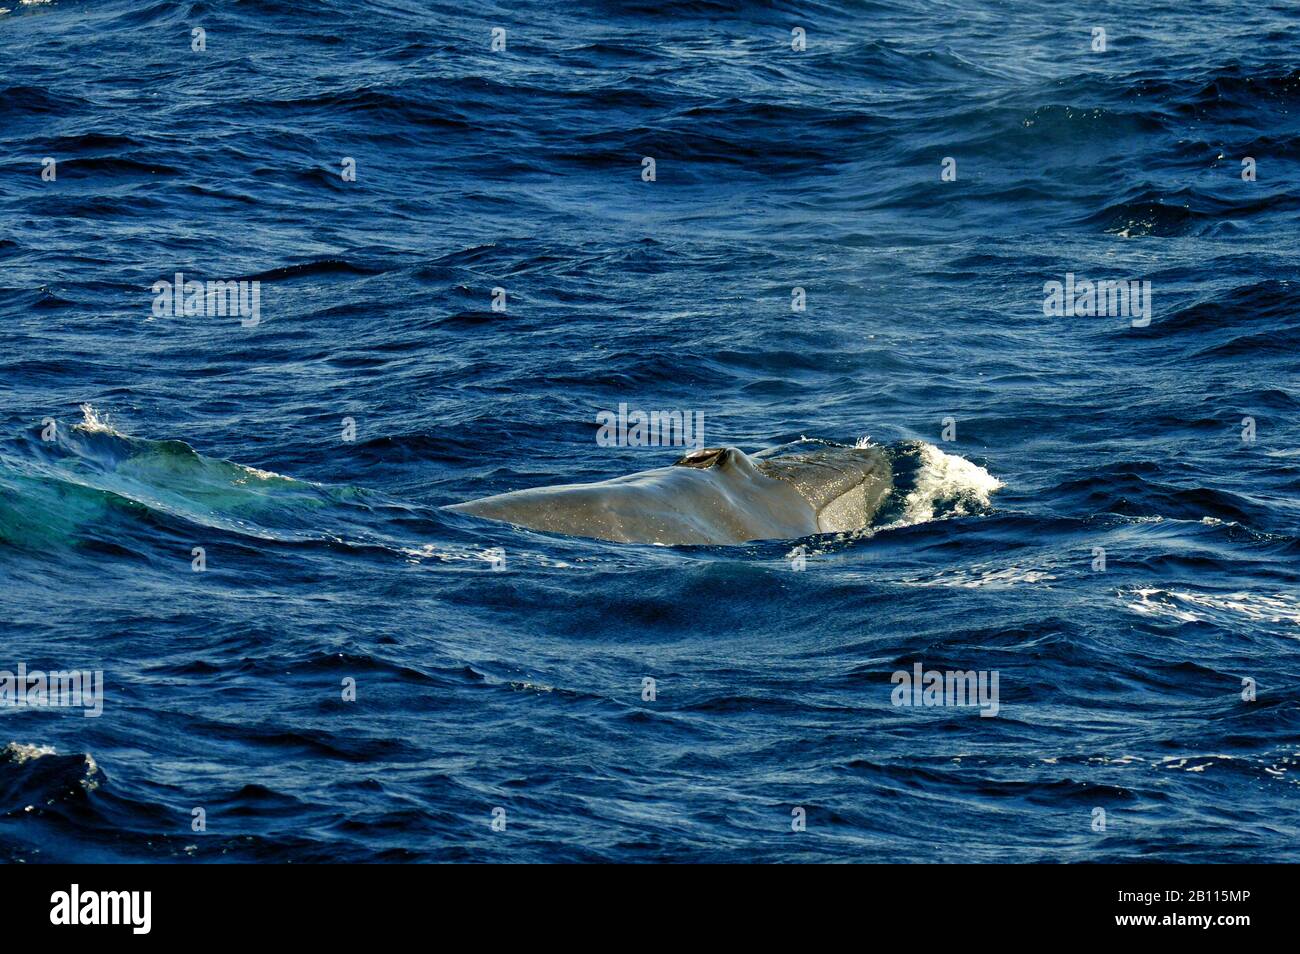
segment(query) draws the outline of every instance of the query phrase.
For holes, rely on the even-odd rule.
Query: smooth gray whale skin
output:
[[[594,483],[561,485],[516,491],[451,505],[447,509],[536,530],[619,542],[669,545],[735,544],[758,540],[792,539],[818,533],[847,531],[867,527],[893,484],[889,459],[881,448],[826,447],[813,452],[755,460],[737,448],[710,448],[692,452],[673,465]]]

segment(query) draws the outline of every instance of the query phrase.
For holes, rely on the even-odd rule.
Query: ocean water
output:
[[[1294,861],[1300,858],[1300,494],[1298,217],[1300,7],[1286,2],[545,2],[151,3],[0,0],[0,669],[103,671],[103,711],[0,706],[0,858],[9,861]],[[673,463],[680,448],[600,446],[595,415],[619,406],[703,413],[706,444],[757,451],[797,441],[888,446],[899,480],[884,513],[865,531],[724,547],[654,547],[549,535],[442,511],[442,505],[519,488],[608,478]],[[257,319],[154,311],[155,282],[186,279],[260,282]],[[896,706],[895,672],[996,673],[998,706]],[[1046,282],[1137,281],[1150,316],[1044,314]]]

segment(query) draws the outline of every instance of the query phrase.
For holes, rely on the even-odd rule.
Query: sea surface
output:
[[[0,861],[1202,862],[1300,860],[1300,68],[1300,7],[1291,2],[722,2],[104,2],[0,0],[0,671],[103,671],[103,714],[46,706],[0,707]],[[600,446],[596,415],[619,407],[703,413],[707,446],[877,444],[890,449],[899,482],[876,524],[858,532],[722,547],[658,547],[546,535],[439,509],[512,489],[604,479],[673,463],[681,447]],[[1044,314],[1045,284],[1066,278],[1150,282],[1150,318]],[[259,281],[258,319],[155,310],[155,282]],[[997,674],[997,709],[897,704],[896,676],[921,671]]]

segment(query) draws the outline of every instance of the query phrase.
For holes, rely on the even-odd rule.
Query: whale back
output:
[[[813,453],[787,455],[760,461],[757,466],[766,476],[789,483],[804,497],[817,515],[819,532],[842,532],[867,527],[892,486],[892,469],[884,452],[879,447],[828,447]]]
[[[671,466],[594,483],[561,485],[517,491],[452,505],[448,509],[539,530],[623,542],[666,544],[733,544],[764,539],[792,539],[820,532],[834,532],[866,527],[889,487],[889,464],[880,449],[831,448],[820,452],[759,460],[736,448],[706,448],[690,453]]]

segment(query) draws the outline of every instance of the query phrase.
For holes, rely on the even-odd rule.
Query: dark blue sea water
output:
[[[175,3],[0,0],[0,214],[0,670],[103,670],[104,712],[0,707],[0,858],[11,861],[1293,861],[1300,858],[1300,474],[1299,7],[1285,2],[853,2]],[[886,513],[867,531],[724,547],[656,547],[553,536],[440,511],[442,505],[519,488],[609,478],[674,462],[678,448],[598,446],[596,414],[619,406],[703,412],[708,445],[759,450],[798,440],[887,445],[899,477]],[[1044,316],[1044,284],[1067,276],[1151,282],[1149,325],[1116,316]],[[185,278],[260,281],[260,319],[153,313],[153,284]],[[1000,708],[894,706],[892,673],[922,669],[997,672]]]

